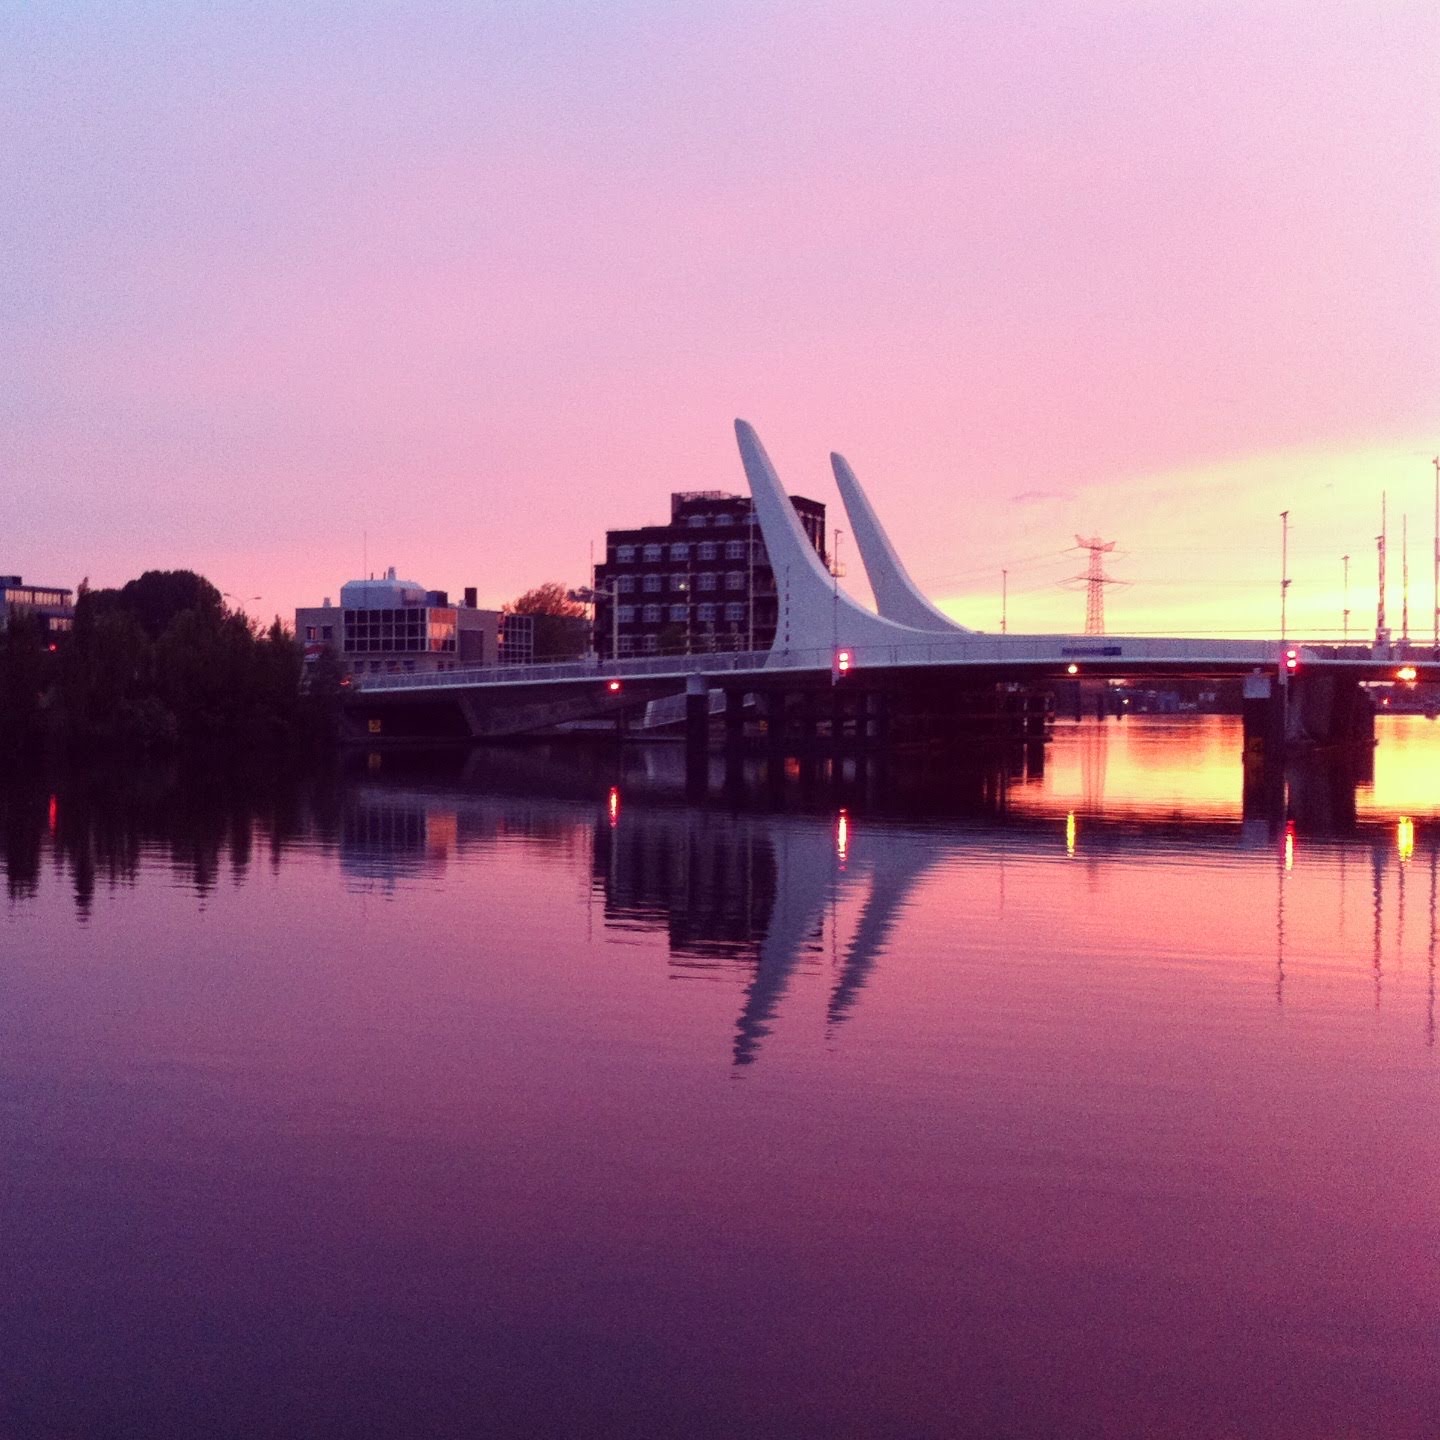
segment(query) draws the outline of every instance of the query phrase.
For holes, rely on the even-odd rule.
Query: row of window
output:
[[[618,638],[618,654],[622,656],[631,655],[639,651],[643,653],[656,653],[659,649],[660,636],[652,633],[638,637],[623,635]],[[740,634],[736,632],[733,643],[738,644],[741,638]]]
[[[672,543],[667,546],[659,543],[652,543],[641,546],[622,544],[615,547],[614,564],[636,564],[637,558],[646,563],[656,563],[667,558],[672,561],[688,561],[693,557],[700,561],[713,561],[719,558],[734,559],[745,559],[750,541],[734,540],[721,544],[717,542],[702,542],[693,546],[685,542]]]
[[[0,591],[0,603],[22,607],[44,607],[63,608],[68,605],[70,592],[65,590],[51,590],[28,587],[7,587]]]
[[[667,619],[673,622],[687,622],[691,608],[683,603],[666,606],[652,604],[639,607],[624,604],[619,607],[618,620],[620,624],[631,624],[637,621],[653,624]],[[694,608],[695,618],[701,622],[712,622],[723,617],[726,621],[737,621],[745,618],[747,607],[743,602],[731,602],[722,606],[714,603],[699,603]]]
[[[450,653],[457,649],[456,640],[453,634],[447,637],[403,632],[396,634],[386,633],[378,636],[356,635],[346,630],[344,649],[351,653],[427,652]]]
[[[378,660],[362,661],[356,660],[351,667],[354,674],[358,676],[368,672],[372,674],[383,673],[408,673],[416,671],[416,661],[409,659],[394,661],[383,662]],[[441,671],[457,668],[455,662],[442,662],[434,668]]]
[[[721,588],[722,576],[716,572],[703,572],[694,576],[682,572],[669,575],[669,589],[679,593],[687,593],[692,587],[700,591],[713,591]],[[659,594],[665,589],[665,577],[660,575],[648,575],[641,577],[622,575],[615,578],[615,591],[619,594],[632,594],[637,590],[636,580],[640,580],[639,590],[647,594]],[[723,574],[723,588],[730,590],[740,590],[747,587],[747,572],[731,571]]]

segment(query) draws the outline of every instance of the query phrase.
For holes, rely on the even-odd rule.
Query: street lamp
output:
[[[1282,642],[1286,639],[1287,627],[1287,595],[1291,583],[1288,573],[1288,548],[1289,510],[1281,511],[1279,517],[1282,522],[1282,569],[1280,603],[1280,637]]]
[[[599,598],[606,598],[611,602],[612,622],[612,661],[618,661],[619,617],[618,588],[608,587],[583,586],[567,590],[567,598],[574,602],[588,604],[594,607]]]

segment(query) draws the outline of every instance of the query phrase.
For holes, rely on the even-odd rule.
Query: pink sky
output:
[[[1440,112],[1433,95],[1440,13],[1432,4],[773,4],[547,3],[326,7],[57,6],[0,12],[0,293],[6,342],[0,349],[0,567],[43,582],[117,584],[148,567],[195,567],[265,616],[320,599],[368,564],[497,604],[544,578],[580,584],[606,528],[663,519],[671,488],[744,488],[730,425],[738,414],[756,423],[788,487],[837,507],[827,452],[847,453],[918,580],[970,624],[997,627],[1001,567],[1011,569],[1011,629],[1078,628],[1084,595],[1055,583],[1083,566],[1063,550],[1078,529],[1119,541],[1111,629],[1272,629],[1278,617],[1279,509],[1292,510],[1292,625],[1337,630],[1343,553],[1350,552],[1356,625],[1373,625],[1378,491],[1392,497],[1392,621],[1400,622],[1398,515],[1412,515],[1412,618],[1429,633],[1433,469],[1440,433]]]

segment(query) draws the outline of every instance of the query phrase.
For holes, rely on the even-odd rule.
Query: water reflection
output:
[[[0,969],[0,1129],[9,1171],[0,1209],[12,1279],[0,1298],[5,1433],[285,1436],[311,1434],[1217,1434],[1433,1434],[1430,1242],[1433,1226],[1438,813],[1417,785],[1388,810],[1365,783],[1289,780],[1287,811],[1247,814],[1236,752],[1218,729],[1195,750],[1129,723],[1062,733],[1042,776],[1026,763],[932,787],[922,763],[887,785],[814,769],[685,804],[677,751],[552,750],[368,759],[317,776],[57,775],[1,788],[8,963]]]
[[[714,806],[676,804],[686,777],[676,747],[631,751],[555,747],[361,759],[308,775],[187,772],[173,768],[59,773],[49,780],[12,780],[0,789],[6,887],[13,905],[35,897],[47,862],[67,874],[76,918],[89,919],[98,893],[137,886],[148,867],[160,866],[202,904],[224,878],[241,887],[259,854],[275,872],[291,850],[334,855],[347,888],[394,900],[409,885],[444,882],[452,867],[517,844],[586,863],[609,932],[664,935],[671,975],[738,986],[730,1059],[739,1068],[757,1062],[800,976],[827,976],[821,1028],[833,1043],[858,1012],[918,891],[942,905],[968,866],[993,876],[1002,910],[1007,875],[1033,898],[1055,888],[1048,860],[1078,861],[1091,897],[1110,896],[1127,926],[1150,914],[1147,892],[1160,862],[1175,896],[1168,915],[1155,915],[1155,944],[1165,945],[1165,926],[1205,907],[1189,876],[1274,855],[1273,998],[1286,1004],[1294,945],[1308,948],[1326,927],[1345,946],[1354,862],[1362,859],[1368,878],[1366,962],[1376,1009],[1407,952],[1407,872],[1418,863],[1430,869],[1426,944],[1426,1043],[1434,1044],[1436,815],[1380,812],[1353,763],[1296,763],[1285,776],[1290,814],[1245,818],[1233,726],[1201,720],[1191,728],[1087,723],[1062,733],[1042,774],[1006,763],[929,788],[926,806],[910,803],[932,776],[923,765],[860,782],[852,771],[796,773],[779,797],[766,781],[727,790]],[[1063,945],[1062,921],[1050,915],[1034,940]],[[1435,775],[1422,764],[1406,798],[1423,800]]]

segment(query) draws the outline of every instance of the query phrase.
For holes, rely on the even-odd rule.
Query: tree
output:
[[[576,658],[584,653],[588,645],[588,627],[584,624],[585,608],[583,604],[569,599],[566,588],[558,582],[545,582],[525,592],[515,600],[502,607],[504,613],[534,616],[534,657],[537,661]]]
[[[205,578],[189,570],[161,571],[151,570],[126,583],[120,590],[111,589],[88,592],[88,600],[99,614],[119,611],[133,615],[151,640],[157,640],[180,613],[194,611],[212,624],[218,624],[224,609],[221,592]]]

